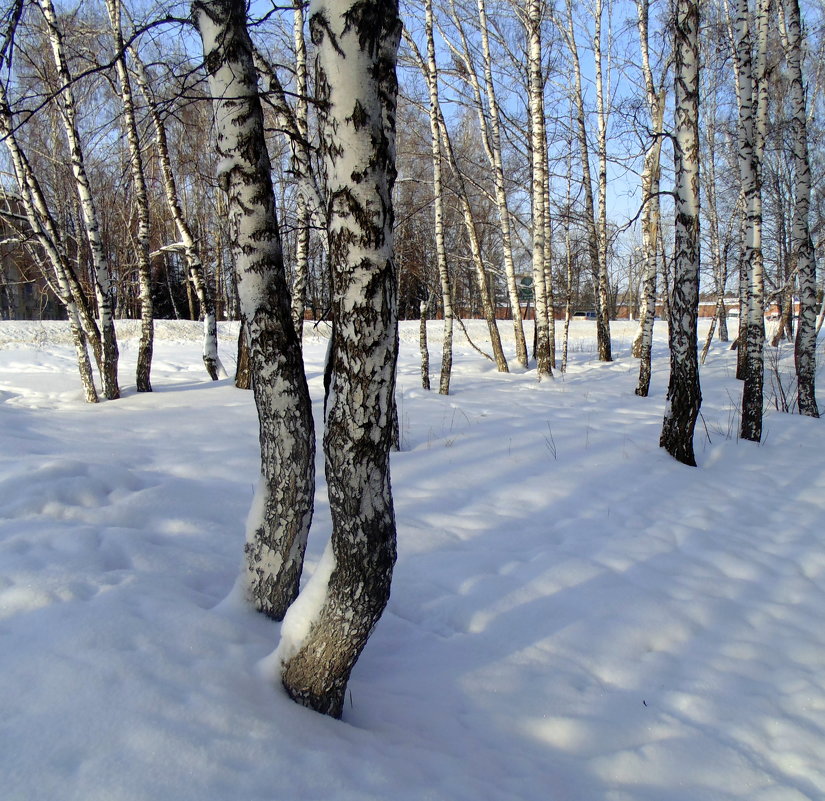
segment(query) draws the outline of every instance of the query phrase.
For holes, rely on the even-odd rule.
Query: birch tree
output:
[[[800,300],[799,320],[795,342],[795,362],[798,385],[798,406],[800,414],[817,417],[819,413],[815,395],[816,352],[816,319],[817,311],[815,254],[809,228],[811,184],[811,174],[808,148],[806,95],[802,72],[802,33],[799,0],[785,0],[784,6],[787,37],[786,55],[791,85],[792,133],[795,181],[793,218],[791,238],[797,272]]]
[[[575,106],[575,129],[579,145],[582,174],[582,186],[584,190],[584,219],[587,232],[588,250],[594,282],[596,286],[597,312],[597,343],[600,359],[608,362],[612,359],[609,326],[605,327],[606,320],[601,309],[602,299],[606,305],[608,296],[607,283],[606,253],[601,252],[602,238],[599,233],[593,189],[590,162],[590,149],[586,119],[581,63],[576,38],[572,0],[566,0],[567,16],[566,21],[557,23],[565,38],[571,57],[571,64],[573,68],[573,85],[571,89]]]
[[[596,271],[597,322],[597,344],[600,361],[611,361],[609,284],[607,266],[607,219],[606,215],[607,199],[607,120],[603,68],[603,44],[602,40],[603,0],[596,0],[594,18],[594,58],[596,91],[598,178],[598,244],[599,258]]]
[[[435,47],[434,26],[432,0],[425,0],[425,32],[427,53],[426,77],[429,99],[428,115],[430,123],[433,182],[433,213],[436,263],[441,291],[443,319],[442,354],[439,388],[439,394],[449,395],[452,364],[453,332],[453,321],[452,290],[447,262],[444,232],[444,212],[442,143],[439,121],[441,111],[439,98],[438,75]]]
[[[205,276],[201,257],[190,224],[183,212],[176,179],[171,165],[166,125],[160,113],[145,66],[136,51],[132,48],[131,53],[137,82],[152,121],[155,144],[167,205],[180,238],[189,276],[199,302],[204,328],[202,356],[206,370],[212,380],[217,380],[223,368],[219,358],[216,316],[213,296]]]
[[[227,206],[240,305],[248,339],[254,394],[260,425],[261,477],[247,525],[246,560],[246,592],[255,607],[274,619],[281,619],[297,594],[313,507],[314,485],[314,427],[301,350],[292,319],[271,177],[271,165],[264,138],[263,118],[243,0],[195,0],[191,11],[200,33],[214,110],[217,150],[220,157],[219,180],[228,197]]]
[[[144,170],[144,161],[135,113],[132,85],[126,62],[126,51],[122,29],[121,0],[105,0],[115,47],[115,65],[118,78],[124,125],[128,144],[130,166],[138,224],[136,244],[141,321],[136,370],[136,387],[138,392],[151,392],[151,368],[154,338],[154,324],[151,285],[150,244],[150,218],[149,201]]]
[[[675,73],[674,88],[675,110],[674,152],[675,174],[675,265],[669,326],[670,374],[665,413],[660,443],[674,458],[687,465],[695,466],[693,434],[701,403],[697,347],[697,328],[700,250],[699,227],[699,125],[698,104],[699,70],[698,43],[699,12],[697,0],[676,0],[675,9],[674,44]]]
[[[296,245],[291,297],[293,322],[300,342],[303,337],[303,327],[305,314],[307,285],[309,269],[309,255],[311,210],[305,193],[299,192],[297,198]],[[295,118],[297,130],[307,147],[309,141],[308,118],[308,96],[307,49],[304,33],[305,21],[304,0],[293,0],[293,38],[295,50],[295,82],[296,104]],[[294,158],[296,169],[301,167]]]
[[[319,96],[320,138],[326,173],[330,217],[329,245],[333,290],[333,334],[329,357],[330,377],[324,448],[333,530],[328,556],[333,563],[325,596],[307,632],[283,652],[282,681],[287,692],[295,701],[333,717],[341,717],[349,674],[387,603],[396,551],[395,523],[389,469],[396,359],[398,346],[395,298],[392,190],[395,178],[396,57],[401,31],[397,0],[318,0],[312,7],[310,30],[317,47],[316,85]]]
[[[59,229],[48,209],[43,193],[17,140],[14,120],[9,107],[5,84],[0,80],[0,134],[8,149],[14,173],[20,192],[19,196],[25,215],[23,222],[28,224],[29,231],[52,267],[54,281],[52,285],[66,310],[86,402],[99,402],[87,348],[87,338],[83,328],[81,305],[85,305],[82,300],[78,302],[79,285],[72,273],[61,238]],[[4,33],[0,58],[0,71],[4,68],[7,58],[7,51],[22,12],[22,1],[10,11],[9,27]],[[86,309],[87,324],[93,325],[94,321],[90,319]],[[0,211],[0,215],[7,218],[10,211],[7,207],[5,215]]]
[[[541,33],[543,0],[530,0],[527,11],[526,24],[528,43],[527,59],[528,83],[528,106],[530,121],[531,164],[532,170],[532,267],[535,298],[536,352],[536,368],[539,379],[552,376],[547,290],[545,271],[546,226],[545,222],[546,208],[547,160],[544,111],[544,82],[543,78]]]
[[[659,200],[660,178],[660,161],[665,101],[664,88],[656,86],[650,64],[649,49],[649,0],[637,0],[638,26],[642,70],[651,128],[651,140],[645,154],[641,185],[643,207],[641,223],[644,266],[643,293],[643,307],[638,338],[638,350],[636,354],[640,359],[640,368],[638,384],[635,393],[640,396],[648,397],[651,375],[652,341],[655,316],[660,204]]]
[[[738,78],[739,114],[738,159],[745,209],[745,235],[743,257],[748,277],[748,295],[746,341],[739,344],[746,346],[746,359],[741,418],[741,435],[745,440],[761,441],[764,369],[764,282],[762,240],[761,162],[767,118],[767,91],[765,71],[769,0],[757,0],[757,58],[755,71],[751,54],[750,15],[748,0],[738,0],[734,24]]]
[[[115,399],[120,397],[117,370],[119,356],[114,323],[113,304],[110,288],[111,281],[110,270],[104,251],[97,209],[88,176],[76,116],[76,105],[72,86],[73,82],[66,58],[63,37],[52,0],[35,0],[45,20],[54,64],[60,84],[60,106],[65,134],[69,144],[71,166],[86,235],[91,253],[101,339],[101,359],[99,364],[103,393],[105,399]]]
[[[492,173],[495,200],[500,225],[502,257],[508,295],[512,311],[517,363],[527,368],[528,360],[527,347],[521,315],[513,252],[513,240],[510,211],[506,191],[502,150],[502,131],[501,112],[493,75],[493,58],[491,50],[486,0],[477,0],[478,30],[481,46],[481,71],[483,75],[483,86],[463,22],[451,0],[450,5],[452,20],[460,35],[461,49],[446,41],[457,60],[463,67],[458,74],[469,83],[478,118],[482,144]]]

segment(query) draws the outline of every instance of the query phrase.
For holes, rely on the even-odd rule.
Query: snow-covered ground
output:
[[[0,323],[0,798],[9,801],[791,801],[825,799],[825,422],[769,411],[762,445],[739,441],[734,354],[715,345],[702,372],[704,404],[696,435],[698,470],[679,465],[658,448],[667,373],[665,326],[658,323],[651,399],[634,396],[638,363],[628,355],[632,324],[613,324],[615,363],[595,361],[593,322],[574,323],[569,374],[538,384],[531,373],[500,374],[457,335],[453,394],[447,398],[420,389],[417,323],[403,324],[398,398],[404,450],[392,458],[400,550],[390,605],[353,674],[342,722],[294,706],[269,679],[280,627],[231,600],[257,468],[257,429],[251,394],[204,378],[195,324],[159,323],[151,395],[132,391],[136,328],[121,324],[123,399],[94,406],[83,404],[69,339],[58,325]],[[330,530],[321,459],[307,574],[315,568]],[[311,393],[320,402],[324,332],[307,329],[306,359]],[[232,372],[235,327],[222,325],[222,359]],[[431,323],[431,363],[439,365],[438,323]],[[483,344],[483,328],[474,322],[470,331]],[[500,326],[512,354],[509,323]]]

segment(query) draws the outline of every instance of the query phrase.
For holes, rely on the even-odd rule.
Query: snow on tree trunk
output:
[[[228,212],[239,299],[248,334],[254,393],[260,425],[261,478],[248,520],[246,548],[246,592],[255,607],[274,619],[280,619],[297,594],[313,507],[314,483],[314,428],[301,351],[292,320],[272,184],[270,160],[265,146],[263,119],[243,0],[205,0],[192,3],[193,16],[200,32],[214,109],[220,181],[228,196]]]
[[[698,0],[677,0],[675,20],[675,134],[674,138],[675,170],[675,266],[669,327],[670,365],[671,369],[664,420],[660,443],[673,457],[687,465],[695,466],[693,434],[701,403],[697,351],[697,327],[700,250],[699,227],[699,153],[698,110],[699,64],[697,40],[699,17]]]
[[[106,6],[110,21],[117,56],[116,65],[130,158],[130,166],[138,224],[136,240],[141,326],[136,369],[136,387],[138,392],[151,392],[151,369],[154,335],[154,323],[151,284],[149,213],[149,203],[144,171],[143,158],[135,114],[131,82],[127,68],[121,20],[121,0],[106,0]]]
[[[70,151],[70,161],[86,234],[91,254],[101,336],[101,354],[100,369],[103,393],[105,399],[116,399],[120,397],[117,370],[119,356],[115,332],[110,273],[103,246],[98,216],[85,165],[84,155],[76,118],[76,106],[71,75],[66,60],[62,34],[58,25],[56,13],[51,0],[35,0],[46,22],[55,67],[61,87],[61,109],[65,131]]]
[[[819,413],[815,395],[816,351],[816,317],[817,313],[815,256],[809,228],[811,176],[807,136],[807,115],[805,89],[802,74],[802,35],[799,4],[798,0],[785,0],[785,13],[788,43],[787,60],[791,83],[793,154],[795,177],[794,211],[791,237],[797,269],[800,303],[799,321],[795,343],[795,361],[798,384],[798,406],[800,414],[817,417]]]
[[[203,267],[191,229],[182,211],[177,185],[172,168],[165,125],[157,107],[144,66],[136,52],[132,49],[132,56],[135,67],[136,78],[150,114],[155,133],[155,142],[167,204],[183,244],[189,279],[195,290],[204,324],[204,335],[202,357],[207,372],[212,380],[218,380],[220,372],[225,372],[219,358],[216,317],[213,297],[204,275]]]
[[[764,127],[767,110],[766,96],[762,101],[765,79],[765,49],[767,45],[767,10],[764,6],[764,0],[759,0],[757,15],[758,34],[757,63],[755,72],[752,63],[749,23],[750,17],[748,0],[738,0],[735,23],[736,59],[738,65],[739,99],[738,160],[746,217],[746,221],[743,257],[748,277],[746,340],[739,345],[746,348],[740,431],[742,438],[757,442],[761,440],[764,368],[764,287],[762,241],[761,157]]]
[[[322,151],[326,167],[330,214],[329,242],[335,327],[330,355],[330,382],[324,442],[327,478],[333,523],[331,572],[323,601],[305,635],[283,654],[282,682],[288,694],[300,704],[340,718],[349,674],[387,603],[397,549],[389,466],[395,372],[398,342],[393,254],[393,221],[392,188],[395,177],[396,58],[401,29],[396,0],[316,0],[311,9],[310,30],[318,51],[316,66]],[[290,637],[290,617],[284,622],[285,637]]]

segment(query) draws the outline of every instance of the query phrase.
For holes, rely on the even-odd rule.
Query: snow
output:
[[[696,436],[697,470],[677,463],[658,447],[667,381],[666,326],[656,323],[651,398],[634,396],[638,363],[628,355],[636,325],[613,323],[615,363],[597,362],[593,322],[573,322],[569,374],[539,383],[532,372],[499,373],[457,334],[451,397],[420,390],[417,322],[402,323],[398,399],[403,451],[392,456],[400,552],[389,606],[354,670],[341,722],[293,705],[275,681],[280,625],[248,610],[239,590],[245,522],[258,476],[257,426],[251,393],[207,379],[200,354],[202,332],[198,323],[157,323],[152,394],[138,394],[131,388],[139,328],[120,322],[122,400],[85,405],[66,324],[0,323],[0,795],[6,801],[195,801],[734,801],[820,801],[825,798],[825,631],[824,422],[767,411],[763,444],[739,441],[734,354],[714,344],[702,373],[703,408]],[[319,452],[316,506],[304,581],[319,570],[331,526]],[[306,326],[307,373],[320,427],[325,332]],[[236,325],[219,324],[223,354],[233,354]],[[429,328],[432,363],[438,363],[440,322]],[[484,343],[484,323],[471,322],[471,336]],[[790,370],[791,350],[785,345],[779,369]],[[300,608],[288,626],[300,637]],[[511,326],[500,326],[511,353]]]

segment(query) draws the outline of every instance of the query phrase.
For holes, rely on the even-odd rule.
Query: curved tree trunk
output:
[[[349,675],[387,603],[396,551],[395,523],[389,469],[397,341],[391,193],[395,177],[395,108],[397,88],[395,66],[401,27],[396,0],[329,0],[314,7],[310,22],[313,39],[318,45],[317,85],[321,94],[320,119],[322,148],[326,165],[330,210],[329,249],[333,281],[334,332],[330,355],[330,386],[324,447],[333,529],[331,544],[332,568],[325,597],[304,639],[283,654],[282,681],[287,692],[295,701],[323,713],[340,718]]]
[[[36,0],[46,22],[54,62],[61,88],[61,108],[66,136],[69,144],[71,166],[92,260],[101,336],[101,355],[100,370],[104,398],[115,399],[120,397],[117,370],[119,356],[114,323],[113,305],[110,287],[111,279],[102,241],[98,216],[85,165],[84,156],[76,119],[76,107],[71,77],[66,60],[62,36],[52,0]]]
[[[228,211],[239,299],[248,334],[254,393],[260,425],[261,477],[247,525],[246,560],[247,595],[257,609],[279,620],[297,594],[313,508],[314,484],[314,425],[300,347],[292,320],[272,185],[270,160],[265,145],[263,119],[243,0],[198,0],[192,4],[193,16],[200,31],[216,120],[217,148],[221,161],[219,180],[228,195]]]

